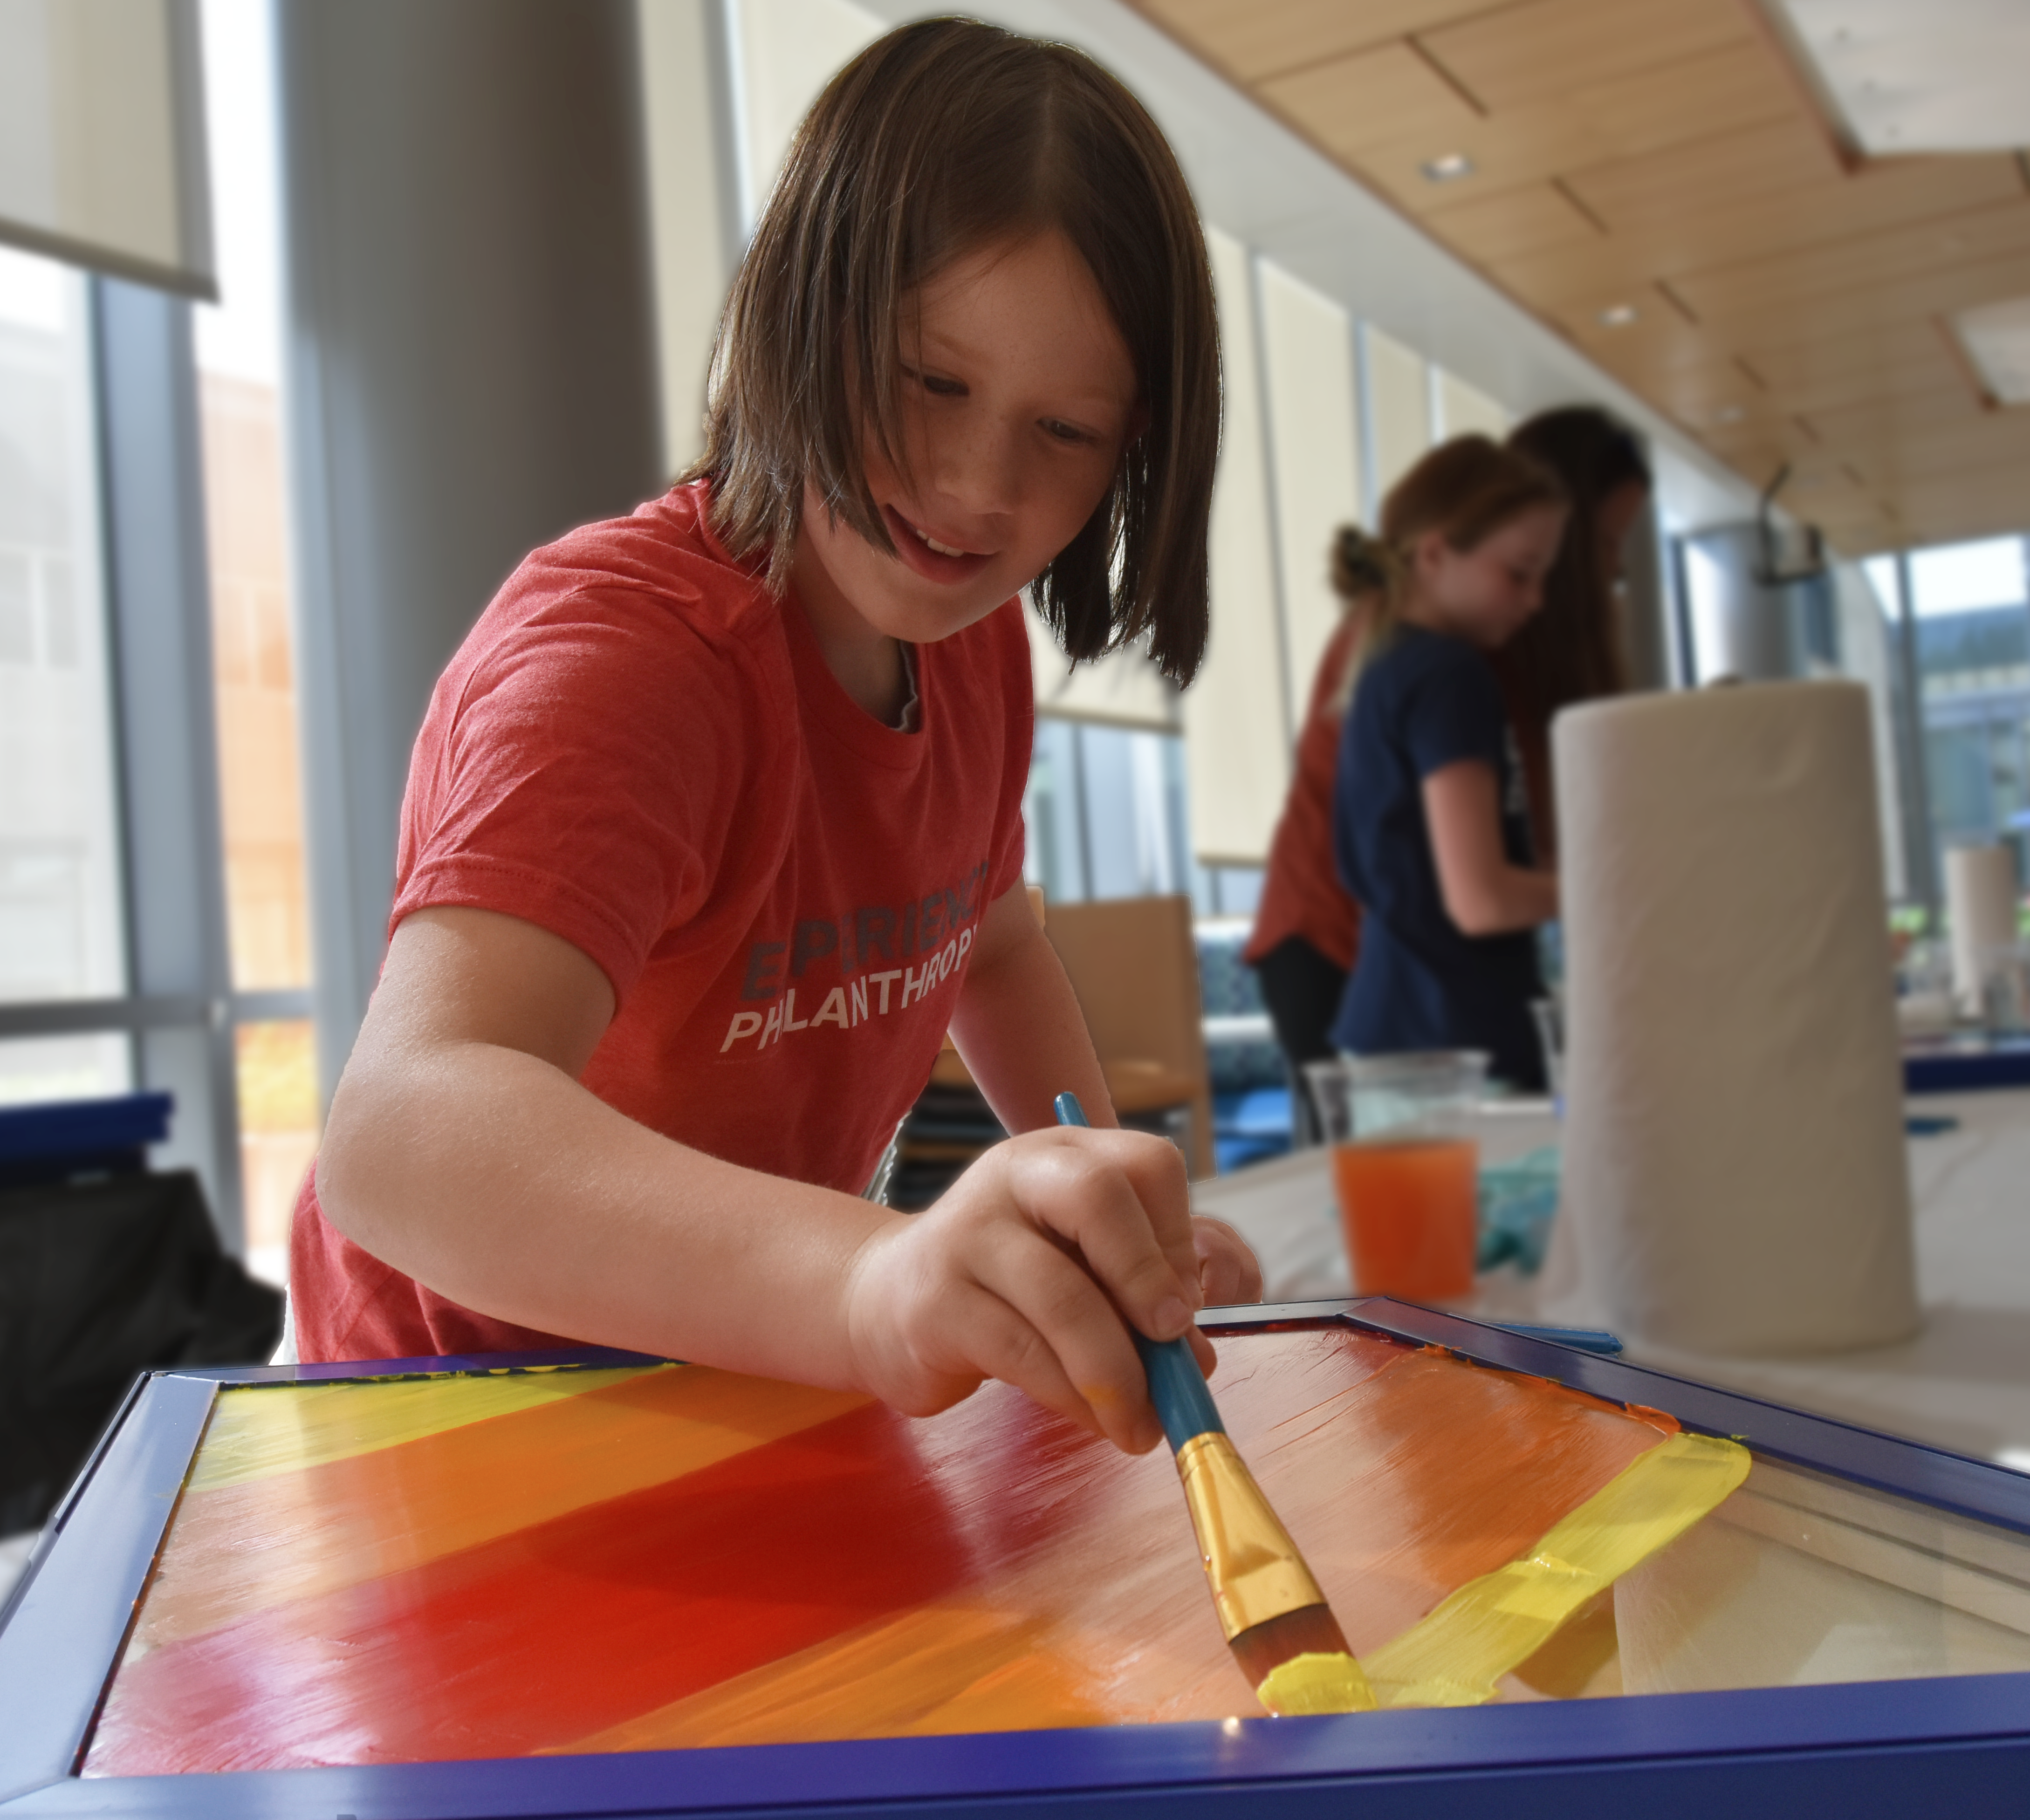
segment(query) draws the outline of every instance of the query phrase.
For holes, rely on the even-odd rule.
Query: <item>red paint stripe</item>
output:
[[[89,1774],[126,1774],[514,1755],[577,1739],[855,1626],[936,1598],[966,1578],[966,1555],[935,1485],[921,1471],[902,1417],[872,1406],[716,1465],[407,1571],[249,1618],[210,1634],[157,1650],[121,1671],[90,1757]]]

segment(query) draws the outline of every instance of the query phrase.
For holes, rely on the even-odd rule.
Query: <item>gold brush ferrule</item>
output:
[[[1322,1591],[1227,1435],[1214,1432],[1195,1436],[1177,1452],[1176,1462],[1218,1615],[1228,1641],[1259,1623],[1303,1606],[1325,1603]]]

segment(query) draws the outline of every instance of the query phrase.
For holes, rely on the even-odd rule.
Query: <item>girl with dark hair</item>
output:
[[[1624,691],[1629,685],[1617,595],[1629,533],[1648,503],[1653,481],[1641,442],[1625,425],[1598,407],[1578,405],[1539,413],[1511,431],[1508,444],[1537,460],[1562,478],[1571,501],[1571,513],[1559,555],[1545,582],[1543,607],[1497,654],[1495,661],[1515,733],[1528,790],[1534,843],[1540,864],[1555,864],[1556,834],[1549,733],[1551,719],[1566,706]]]
[[[1076,657],[1139,641],[1181,683],[1206,640],[1206,536],[1219,416],[1216,323],[1205,248],[1176,160],[1141,106],[1085,56],[950,19],[892,32],[835,76],[802,125],[732,290],[716,351],[704,459],[665,496],[534,552],[503,588],[439,682],[416,747],[403,816],[389,951],[292,1236],[296,1336],[307,1360],[522,1350],[588,1340],[875,1395],[912,1413],[939,1410],[996,1376],[1127,1448],[1160,1438],[1127,1323],[1158,1339],[1191,1333],[1196,1306],[1259,1295],[1259,1272],[1230,1229],[1190,1217],[1181,1161],[1166,1141],[1118,1131],[1076,1001],[1022,890],[1022,819],[1032,718],[1024,587]],[[907,1219],[858,1196],[949,1031],[1013,1139],[987,1153],[930,1213]],[[1058,1129],[1052,1096],[1077,1092],[1099,1130]]]
[[[1335,849],[1342,878],[1364,912],[1360,950],[1330,1034],[1340,1049],[1363,1054],[1433,1049],[1485,1049],[1496,1075],[1526,1089],[1541,1086],[1543,1072],[1529,1005],[1541,992],[1532,929],[1557,915],[1556,878],[1532,864],[1522,789],[1500,689],[1489,659],[1535,613],[1566,527],[1567,496],[1558,477],[1528,456],[1474,435],[1452,440],[1428,453],[1388,496],[1379,538],[1361,540],[1344,555],[1369,585],[1368,629],[1348,683],[1351,697],[1340,745],[1334,808]]]

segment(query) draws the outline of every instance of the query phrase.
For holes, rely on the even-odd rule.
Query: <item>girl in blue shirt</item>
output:
[[[1339,1048],[1359,1055],[1445,1048],[1486,1050],[1495,1075],[1527,1090],[1541,1088],[1544,1072],[1529,1005],[1542,991],[1531,930],[1559,913],[1556,875],[1534,866],[1522,776],[1489,653],[1500,647],[1541,606],[1544,578],[1557,555],[1569,508],[1561,481],[1526,455],[1471,435],[1433,448],[1389,494],[1378,538],[1345,533],[1371,586],[1370,633],[1352,682],[1335,789],[1334,846],[1341,875],[1366,913],[1362,946],[1332,1031]]]

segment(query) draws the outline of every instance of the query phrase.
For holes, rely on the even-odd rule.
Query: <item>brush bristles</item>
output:
[[[1320,1603],[1303,1606],[1259,1623],[1232,1638],[1230,1647],[1250,1686],[1258,1688],[1273,1670],[1299,1655],[1352,1655],[1342,1631],[1328,1605]]]

